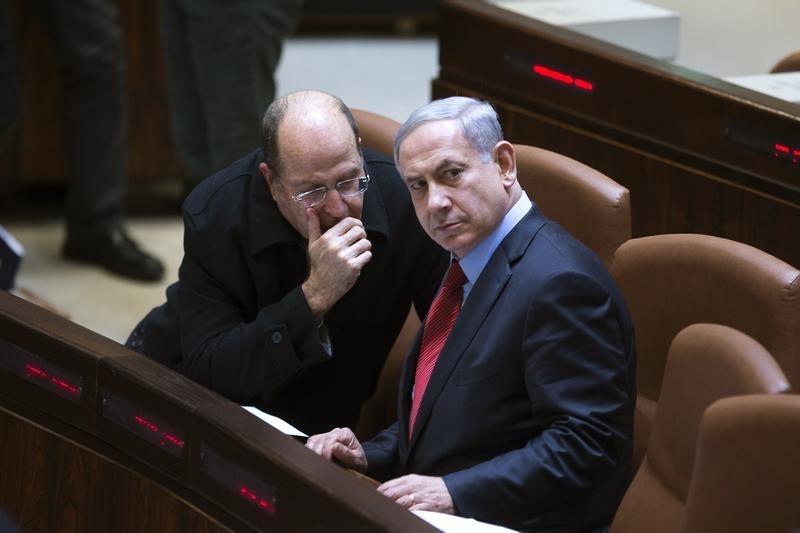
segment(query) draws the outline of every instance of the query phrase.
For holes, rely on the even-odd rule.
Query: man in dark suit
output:
[[[601,260],[559,226],[547,220],[529,200],[517,181],[514,147],[503,139],[496,112],[486,103],[460,96],[433,102],[417,110],[401,128],[395,142],[395,159],[412,197],[417,215],[426,232],[453,255],[451,270],[464,272],[458,284],[461,309],[428,374],[422,368],[441,327],[437,302],[449,289],[449,272],[404,368],[399,395],[399,421],[362,446],[348,428],[310,437],[307,445],[316,452],[386,481],[377,489],[406,508],[451,513],[525,530],[548,531],[588,531],[607,528],[628,483],[631,457],[635,359],[632,325],[623,299]]]
[[[426,313],[447,263],[447,255],[426,236],[415,217],[408,191],[389,158],[361,148],[356,124],[347,106],[334,96],[316,91],[303,91],[281,97],[268,107],[262,124],[263,146],[201,183],[184,201],[184,255],[177,282],[167,289],[167,302],[151,311],[134,330],[126,345],[170,366],[232,400],[261,407],[308,432],[324,431],[334,425],[355,424],[361,404],[373,392],[379,373],[413,303],[421,317]]]

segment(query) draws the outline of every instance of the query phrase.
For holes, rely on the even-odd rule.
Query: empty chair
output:
[[[745,244],[713,236],[692,234],[670,234],[635,238],[626,242],[616,251],[611,270],[627,301],[634,324],[637,347],[637,400],[635,422],[635,465],[641,460],[659,397],[668,347],[676,334],[690,324],[704,322],[723,324],[742,331],[757,340],[775,357],[793,386],[800,387],[800,271],[779,259]]]
[[[779,61],[770,71],[772,73],[776,73],[800,71],[800,51],[797,51],[786,56]]]
[[[771,394],[786,392],[789,387],[784,374],[764,347],[745,334],[725,326],[706,324],[695,324],[681,331],[670,346],[662,389],[644,459],[625,495],[612,523],[611,533],[643,532],[664,533],[678,532],[683,521],[689,489],[693,474],[696,446],[701,418],[705,410],[718,399],[736,395],[764,393]]]
[[[689,533],[726,533],[736,531],[767,533],[786,533],[800,530],[800,395],[769,396],[757,395],[730,398],[718,401],[707,410],[701,422],[694,474],[688,496],[684,532]]]
[[[362,139],[362,143],[367,147],[392,157],[394,138],[401,125],[400,123],[388,117],[368,111],[359,109],[352,109],[351,111],[359,129],[359,133]]]

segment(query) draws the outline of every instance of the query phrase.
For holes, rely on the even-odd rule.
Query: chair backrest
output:
[[[404,359],[408,353],[420,324],[420,319],[412,306],[406,321],[393,346],[384,364],[373,394],[362,406],[355,432],[360,438],[370,438],[377,432],[389,426],[397,417],[397,399],[400,376]],[[394,138],[401,124],[383,115],[359,109],[351,109],[352,113],[357,123],[363,145],[392,157]]]
[[[556,222],[599,255],[606,265],[610,265],[614,252],[620,245],[631,237],[630,195],[628,190],[600,172],[573,159],[547,150],[530,146],[514,144],[517,161],[518,181],[545,215]]]
[[[624,295],[633,320],[637,347],[637,401],[635,417],[635,466],[641,459],[660,393],[668,347],[677,333],[690,324],[704,322],[723,324],[742,331],[757,340],[774,356],[794,387],[800,389],[800,271],[781,260],[745,244],[713,236],[693,234],[668,234],[636,238],[626,241],[616,252],[610,269]]]
[[[359,109],[351,109],[353,116],[356,121],[363,144],[368,147],[384,154],[391,158],[393,154],[393,146],[394,138],[401,125],[397,121],[382,115],[368,111]]]
[[[800,71],[800,51],[797,51],[788,55],[780,60],[770,71],[772,73],[776,73]]]
[[[670,346],[661,395],[644,459],[622,501],[611,528],[614,533],[641,532],[676,533],[682,523],[694,465],[695,451],[700,422],[704,411],[716,400],[731,396],[756,393],[775,394],[786,392],[789,388],[786,378],[776,362],[765,348],[745,334],[725,326],[708,324],[695,324],[681,331]]]
[[[800,530],[800,424],[800,395],[767,396],[756,395],[731,398],[718,401],[707,410],[701,422],[694,474],[688,497],[684,531],[688,533],[719,533],[735,531],[750,531],[762,533],[784,533]]]

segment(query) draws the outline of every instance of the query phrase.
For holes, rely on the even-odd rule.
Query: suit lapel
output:
[[[464,305],[453,329],[439,356],[429,382],[417,416],[413,434],[409,443],[409,453],[424,429],[435,403],[480,327],[487,317],[511,276],[513,265],[522,256],[535,235],[546,221],[534,206],[530,211],[505,238],[495,251],[473,287]],[[412,386],[416,356],[413,362],[407,361],[403,382],[403,422],[401,426],[407,436],[410,405],[408,392]],[[418,356],[420,344],[417,344],[414,354]]]

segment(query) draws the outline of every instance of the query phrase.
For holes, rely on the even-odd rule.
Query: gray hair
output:
[[[270,169],[279,172],[281,162],[278,139],[278,130],[289,109],[291,98],[300,93],[314,93],[329,98],[335,107],[344,115],[352,130],[356,141],[356,146],[358,146],[359,133],[357,124],[348,106],[339,98],[334,95],[320,91],[301,91],[297,93],[291,93],[278,98],[269,105],[262,119],[261,130],[261,145],[264,157],[264,161]]]
[[[484,162],[490,161],[492,152],[497,143],[503,140],[503,134],[497,113],[490,103],[477,99],[459,96],[454,96],[433,101],[415,110],[397,132],[393,146],[395,163],[398,164],[399,147],[406,137],[418,127],[427,122],[443,120],[455,120],[459,122],[464,136],[466,140]]]

